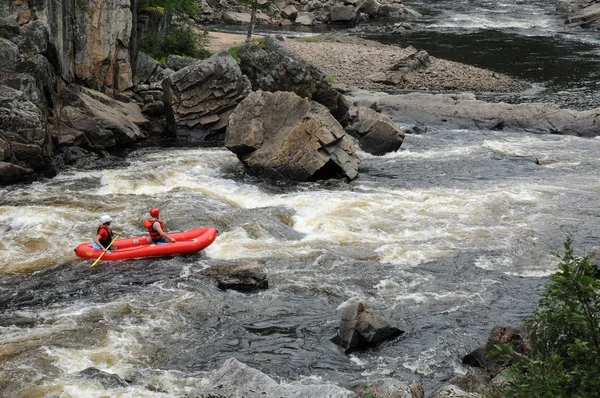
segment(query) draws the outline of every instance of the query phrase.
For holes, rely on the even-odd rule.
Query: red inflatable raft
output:
[[[176,243],[153,244],[149,236],[138,237],[116,240],[114,244],[119,249],[107,251],[102,257],[101,261],[119,260],[136,258],[177,255],[195,253],[207,247],[214,242],[218,232],[213,228],[200,228],[181,232],[169,233],[170,236],[176,239]],[[91,242],[78,245],[75,249],[76,255],[82,258],[93,260],[97,259],[102,254],[102,250],[93,249]]]

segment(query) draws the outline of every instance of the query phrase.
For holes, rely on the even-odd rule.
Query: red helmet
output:
[[[152,208],[149,210],[149,214],[153,217],[158,217],[160,212],[161,211],[157,208]]]

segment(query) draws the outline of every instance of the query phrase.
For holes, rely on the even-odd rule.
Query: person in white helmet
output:
[[[93,241],[97,245],[103,250],[108,249],[115,250],[119,248],[114,245],[110,245],[114,238],[113,232],[110,226],[112,219],[109,215],[104,215],[100,218],[101,224],[97,230],[97,234]]]

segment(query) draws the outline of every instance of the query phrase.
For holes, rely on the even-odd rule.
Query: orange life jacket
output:
[[[163,222],[159,220],[155,220],[153,221],[149,219],[145,219],[147,220],[144,220],[144,225],[147,229],[152,240],[158,240],[162,238],[161,234],[157,231],[155,230],[153,226],[155,222],[159,222],[161,228],[165,233],[165,228]]]

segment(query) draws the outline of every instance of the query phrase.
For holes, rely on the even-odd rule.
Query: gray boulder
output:
[[[501,103],[489,103],[475,99],[474,95],[469,93],[453,95],[449,94],[432,94],[414,93],[403,95],[390,95],[359,90],[346,95],[359,105],[375,108],[398,123],[413,125],[436,126],[457,129],[492,130],[506,130],[534,133],[545,133],[594,137],[600,135],[600,108],[583,111],[564,109],[552,104],[538,103],[513,104]]]
[[[0,64],[0,80],[3,79],[16,70],[19,64],[20,60],[19,50],[18,46],[10,41],[0,37],[0,57],[2,61]]]
[[[73,135],[73,129],[83,132],[88,142],[96,148],[111,148],[117,145],[123,145],[130,144],[145,138],[138,125],[145,125],[148,121],[142,114],[138,105],[119,102],[101,93],[85,88],[71,85],[62,98],[63,104],[59,121],[59,139],[65,125],[67,134]]]
[[[86,379],[98,381],[105,389],[111,389],[121,387],[127,387],[132,382],[123,378],[122,378],[116,374],[105,372],[93,367],[91,367],[77,373],[79,376]]]
[[[224,131],[230,113],[251,91],[251,84],[247,77],[243,75],[238,64],[226,50],[212,56],[208,59],[195,63],[172,74],[162,81],[163,96],[169,131],[179,138],[195,141],[205,141],[215,134]]]
[[[289,5],[287,6],[281,10],[281,15],[283,18],[295,20],[298,14],[298,10],[293,5]]]
[[[158,63],[151,57],[143,52],[139,52],[137,58],[135,68],[134,83],[136,86],[142,84],[148,83],[150,78],[156,71],[158,67]]]
[[[17,44],[22,52],[33,54],[44,54],[48,51],[49,35],[47,27],[41,20],[36,20],[27,24],[22,30],[21,35],[14,38],[15,43]]]
[[[241,71],[251,80],[253,89],[273,92],[278,91],[291,91],[302,97],[311,99],[327,107],[336,119],[341,120],[347,113],[349,105],[344,96],[331,87],[325,75],[318,69],[290,50],[278,40],[272,37],[266,37],[259,46],[253,43],[246,43],[238,51]]]
[[[330,383],[323,382],[316,384],[309,384],[305,382],[285,383],[279,384],[267,375],[240,362],[233,358],[229,358],[216,372],[210,379],[206,387],[190,391],[187,395],[191,398],[197,398],[215,396],[234,398],[256,398],[275,397],[298,398],[332,397],[339,398],[356,398],[356,394],[351,391],[342,388]]]
[[[405,135],[402,129],[398,126],[388,117],[366,107],[359,107],[354,123],[345,129],[349,134],[356,137],[362,150],[371,154],[379,156],[391,152],[397,151],[402,144]]]
[[[166,64],[167,68],[174,70],[172,71],[177,71],[193,64],[200,61],[196,58],[186,57],[173,54],[170,54],[167,58]]]
[[[343,310],[338,334],[334,341],[344,348],[346,354],[358,349],[362,349],[375,346],[384,341],[384,340],[393,339],[405,333],[399,329],[391,326],[382,317],[371,310],[365,308],[364,304],[361,302],[354,306],[348,306]]]
[[[14,164],[0,161],[0,186],[12,184],[23,181],[27,176],[32,174],[34,171],[30,169]]]
[[[247,166],[251,173],[268,179],[302,181],[325,178],[346,178],[350,180],[357,176],[359,160],[352,145],[341,126],[331,115],[324,106],[289,92],[280,92],[272,93],[259,91],[251,94],[239,104],[230,118],[226,134],[225,146],[237,155],[240,160]]]
[[[428,68],[431,63],[428,53],[425,51],[417,51],[415,48],[414,51],[403,59],[396,63],[389,71],[377,73],[368,77],[371,81],[393,85],[397,85],[405,81],[408,73]]]
[[[242,264],[226,265],[214,266],[202,271],[201,274],[214,279],[220,289],[225,290],[230,289],[245,292],[251,292],[268,288],[268,282],[266,273],[261,268],[257,261],[252,261]]]
[[[300,25],[307,26],[311,26],[315,24],[315,16],[313,12],[301,11],[300,13],[299,11],[295,20],[295,24]]]
[[[565,21],[565,27],[568,28],[577,27],[579,26],[583,28],[596,28],[600,27],[600,2],[597,2],[574,12],[573,15],[569,16]]]
[[[339,4],[332,7],[330,13],[330,18],[331,22],[349,23],[355,21],[357,14],[355,7],[348,5]]]

